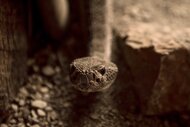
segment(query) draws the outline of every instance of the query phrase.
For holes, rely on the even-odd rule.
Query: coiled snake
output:
[[[90,18],[90,30],[89,30],[91,35],[90,48],[89,56],[76,59],[70,64],[70,75],[71,83],[72,81],[74,87],[79,90],[85,92],[92,92],[101,91],[107,88],[113,83],[116,78],[118,70],[117,66],[113,63],[111,61],[111,57],[112,31],[111,27],[112,23],[112,0],[90,0],[89,3],[89,14],[88,18]]]

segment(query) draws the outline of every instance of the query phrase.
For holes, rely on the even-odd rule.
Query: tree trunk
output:
[[[20,85],[23,83],[26,71],[26,43],[27,39],[26,32],[26,18],[26,9],[24,8],[26,4],[27,3],[21,0],[13,1],[15,0],[0,0],[0,53],[0,110],[2,111],[6,109],[7,109],[10,100],[17,91]]]

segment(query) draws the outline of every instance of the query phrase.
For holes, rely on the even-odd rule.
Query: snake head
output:
[[[104,89],[108,88],[114,81],[117,75],[118,70],[116,65],[115,64],[111,62],[107,62],[102,59],[95,57],[82,57],[84,58],[75,59],[70,65],[70,76],[71,82],[72,82],[74,87],[79,90],[85,92],[94,92],[101,91]]]

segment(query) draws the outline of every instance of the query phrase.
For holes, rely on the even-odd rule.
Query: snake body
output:
[[[111,61],[111,52],[112,34],[112,30],[111,26],[112,22],[112,0],[90,0],[88,4],[89,4],[89,14],[87,18],[89,19],[90,23],[90,25],[89,30],[91,39],[90,42],[90,47],[89,56],[76,59],[70,64],[70,78],[72,83],[75,88],[81,91],[88,92],[92,92],[101,91],[107,88],[113,83],[116,78],[118,70],[117,66],[113,63]]]

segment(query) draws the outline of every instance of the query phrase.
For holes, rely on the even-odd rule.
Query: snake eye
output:
[[[74,65],[70,65],[70,73],[73,73],[75,70],[75,66]]]
[[[106,72],[106,70],[104,66],[97,71],[100,72],[103,76]]]

